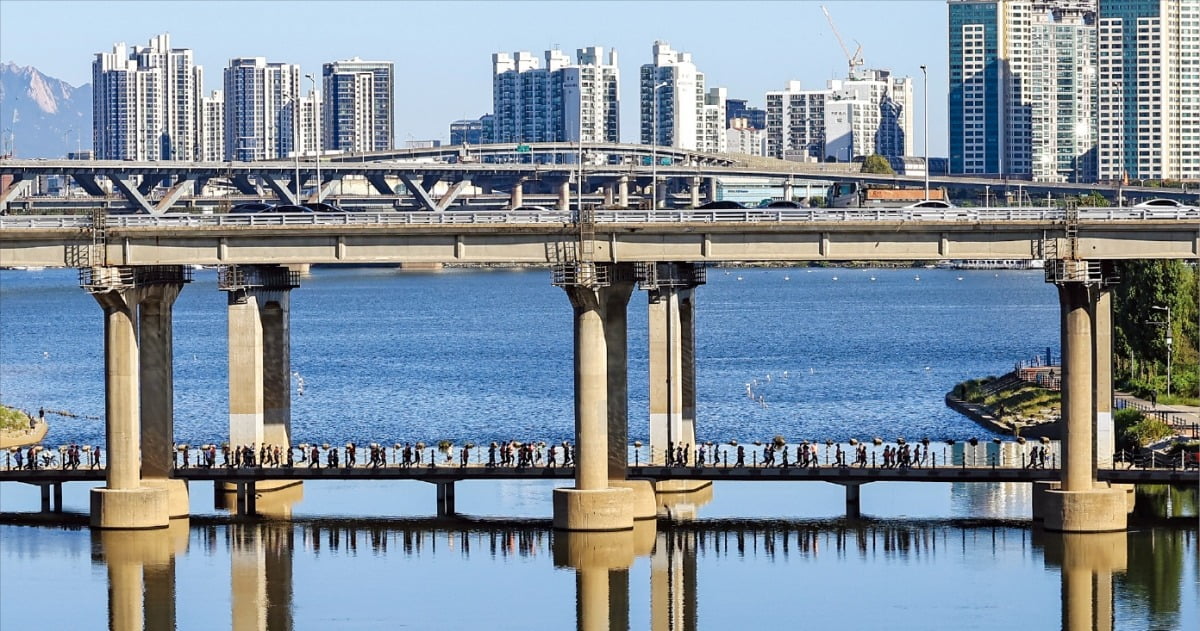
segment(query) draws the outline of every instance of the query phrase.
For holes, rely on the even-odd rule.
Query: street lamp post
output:
[[[666,86],[669,83],[664,81],[654,84],[652,91],[652,137],[651,141],[652,159],[652,180],[651,184],[652,204],[652,209],[656,210],[659,208],[657,194],[657,149],[658,142],[657,131],[658,127],[657,112],[657,95],[659,88]]]
[[[299,156],[299,151],[301,143],[300,126],[302,123],[302,107],[298,95],[291,97],[293,136],[293,152],[295,173],[293,183],[296,204],[301,204],[301,190]]]
[[[316,203],[321,203],[322,191],[323,187],[320,172],[320,164],[321,142],[320,134],[321,104],[314,74],[309,73],[304,76],[312,82],[312,96],[314,103],[314,125],[313,123],[315,149]]]
[[[1152,310],[1164,311],[1166,314],[1166,331],[1165,340],[1167,348],[1167,383],[1166,392],[1169,397],[1171,394],[1172,361],[1172,352],[1173,340],[1171,324],[1171,311],[1170,306],[1151,306]]]
[[[928,141],[929,136],[928,117],[928,80],[927,65],[922,64],[920,67],[923,75],[924,91],[924,143],[925,176],[924,179],[924,198],[927,202],[930,198],[929,195],[930,187],[929,183],[930,175],[929,152]]]

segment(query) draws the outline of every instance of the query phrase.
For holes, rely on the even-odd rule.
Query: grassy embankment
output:
[[[989,392],[988,385],[997,380],[996,376],[986,378],[969,380],[956,385],[952,393],[954,397],[983,406],[1003,424],[1013,428],[1014,434],[1019,434],[1021,428],[1051,422],[1059,418],[1061,406],[1061,393],[1024,382],[1017,381],[994,392]]]
[[[0,404],[0,431],[19,431],[29,429],[29,418],[26,413],[20,410],[6,406]]]

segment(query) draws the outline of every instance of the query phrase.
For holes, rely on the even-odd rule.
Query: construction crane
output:
[[[855,67],[864,65],[864,60],[861,55],[862,47],[860,43],[855,51],[852,55],[841,37],[829,12],[823,4],[820,7],[828,22],[834,35],[838,42],[848,62],[848,78],[854,78],[856,75]]]

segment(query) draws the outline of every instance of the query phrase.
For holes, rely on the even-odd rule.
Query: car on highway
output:
[[[938,209],[953,208],[954,205],[942,200],[924,200],[904,206],[903,208],[933,208]]]
[[[326,213],[341,213],[348,211],[336,205],[324,202],[311,202],[301,205],[313,212]]]
[[[1164,198],[1155,198],[1138,203],[1133,207],[1138,208],[1181,208],[1186,207],[1186,205],[1176,200]]]
[[[273,212],[274,204],[258,202],[250,202],[237,204],[232,207],[229,212],[232,214],[251,214],[265,212]]]

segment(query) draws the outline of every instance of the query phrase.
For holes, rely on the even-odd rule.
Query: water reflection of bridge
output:
[[[642,521],[632,532],[590,533],[553,531],[549,522],[481,522],[437,518],[418,520],[313,520],[232,523],[222,519],[174,520],[170,528],[140,532],[93,530],[93,562],[107,566],[110,622],[113,629],[176,628],[176,554],[229,555],[231,629],[288,629],[296,628],[293,556],[300,554],[389,555],[406,559],[447,555],[518,559],[523,563],[549,563],[575,572],[576,626],[579,630],[644,628],[685,631],[702,627],[702,611],[698,601],[705,578],[701,561],[758,557],[776,560],[856,557],[870,563],[965,555],[970,548],[997,551],[1014,546],[1033,551],[1048,569],[1060,573],[1062,629],[1115,629],[1114,583],[1143,582],[1172,562],[1126,533],[1051,533],[1007,521],[948,520],[890,522],[852,521],[703,521],[659,525]],[[649,559],[649,624],[631,618],[631,566]],[[1164,546],[1183,557],[1178,544],[1196,534],[1187,528],[1174,531],[1165,528],[1154,546]],[[1153,616],[1171,620],[1168,598],[1151,605]],[[1151,579],[1146,589],[1163,588]],[[1038,611],[1041,620],[1054,612]]]

